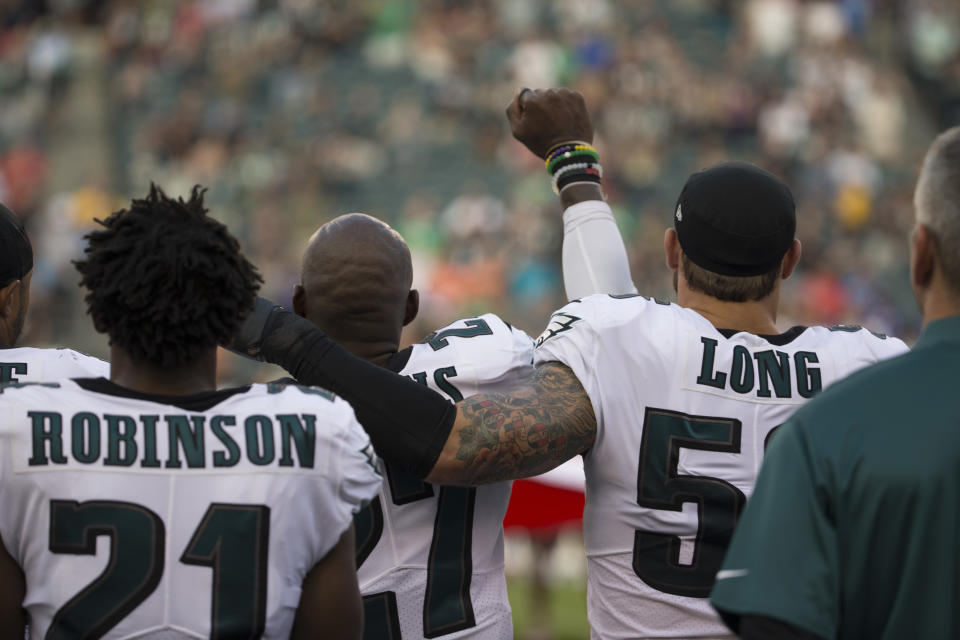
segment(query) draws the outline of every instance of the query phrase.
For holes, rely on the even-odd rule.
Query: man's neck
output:
[[[928,295],[922,306],[923,320],[924,326],[936,321],[950,317],[960,316],[960,300],[950,295]]]
[[[12,326],[5,322],[0,322],[0,349],[5,349],[14,348],[19,337],[19,333],[15,331]]]
[[[364,342],[340,341],[336,341],[348,351],[355,356],[381,367],[386,367],[391,358],[397,353],[399,346],[397,342],[388,340],[372,342]]]
[[[758,301],[744,302],[729,302],[720,300],[704,294],[687,290],[678,296],[678,304],[683,307],[690,308],[706,318],[718,329],[731,329],[761,335],[774,335],[778,333],[776,322],[776,312],[778,297],[776,291],[766,298]]]
[[[116,384],[135,391],[159,395],[183,396],[216,390],[216,348],[210,348],[192,362],[174,367],[162,367],[151,364],[144,364],[133,360],[128,352],[116,346],[111,346],[110,354],[110,380]]]

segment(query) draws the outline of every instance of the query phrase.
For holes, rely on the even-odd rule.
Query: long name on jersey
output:
[[[802,403],[833,382],[866,365],[906,350],[902,342],[853,327],[798,327],[774,337],[719,330],[695,311],[642,297],[598,295],[569,304],[556,314],[537,343],[536,362],[559,361],[572,369],[590,397],[598,424],[594,447],[584,457],[586,481],[584,532],[588,563],[588,610],[592,632],[596,638],[699,638],[730,637],[706,599],[743,506],[752,491],[768,438]]]

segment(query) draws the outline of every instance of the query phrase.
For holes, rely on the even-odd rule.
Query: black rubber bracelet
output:
[[[601,180],[599,176],[591,174],[576,172],[571,172],[570,174],[566,174],[558,180],[557,185],[558,190],[561,190],[568,185],[577,182],[589,182],[597,184],[601,184]]]

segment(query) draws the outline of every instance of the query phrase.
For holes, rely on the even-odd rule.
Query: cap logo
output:
[[[682,210],[681,206],[683,205],[678,204],[678,205],[675,216],[678,222],[682,221],[683,216],[682,215]]]

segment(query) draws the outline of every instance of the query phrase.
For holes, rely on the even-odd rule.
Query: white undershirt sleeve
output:
[[[599,293],[624,294],[637,292],[631,278],[625,246],[609,205],[604,201],[592,200],[574,204],[563,212],[564,234],[562,253],[562,264],[565,288],[568,301]]]

